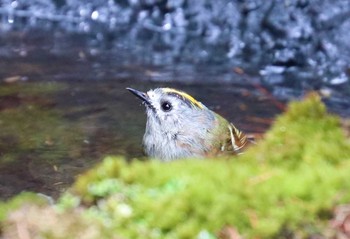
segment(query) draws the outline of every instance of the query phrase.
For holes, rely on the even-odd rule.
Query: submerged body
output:
[[[143,100],[146,107],[147,117],[146,129],[143,140],[144,148],[147,155],[164,161],[168,161],[182,158],[197,157],[207,157],[229,152],[236,154],[247,144],[247,137],[232,124],[222,117],[209,109],[189,95],[184,92],[169,88],[160,88],[143,93],[129,88],[127,89]]]

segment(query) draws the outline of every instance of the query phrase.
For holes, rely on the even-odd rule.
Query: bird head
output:
[[[146,108],[148,120],[161,127],[170,128],[174,128],[182,126],[185,124],[191,124],[194,120],[205,119],[211,119],[209,112],[206,106],[201,103],[185,92],[170,88],[159,88],[149,91],[145,93],[131,88],[126,88],[136,96],[141,99]],[[200,117],[204,115],[206,117]]]

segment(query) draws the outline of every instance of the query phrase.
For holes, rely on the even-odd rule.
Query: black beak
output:
[[[146,93],[130,88],[125,88],[128,90],[133,94],[139,98],[144,102],[148,104],[150,104],[148,95]]]

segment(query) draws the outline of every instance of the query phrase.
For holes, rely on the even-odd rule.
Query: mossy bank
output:
[[[99,165],[79,177],[73,187],[52,206],[33,205],[20,207],[17,211],[7,212],[2,217],[2,233],[9,238],[18,238],[15,228],[24,225],[27,234],[44,238],[77,238],[82,235],[87,238],[217,238],[224,227],[235,228],[244,238],[252,238],[295,237],[301,238],[316,235],[329,236],[329,221],[332,216],[332,209],[337,205],[350,202],[350,142],[340,127],[339,119],[328,114],[318,96],[312,94],[303,101],[291,103],[286,113],[278,118],[263,140],[239,157],[202,160],[181,160],[169,163],[153,161],[126,163],[121,157],[108,157]],[[46,215],[47,221],[38,220],[40,214]],[[5,202],[0,207],[7,207]],[[65,223],[50,223],[60,221]]]

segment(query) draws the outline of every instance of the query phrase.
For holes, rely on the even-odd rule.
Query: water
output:
[[[66,47],[61,37],[71,34],[78,34],[85,40],[84,44],[88,49],[84,56],[92,57],[107,49],[113,59],[118,58],[125,66],[130,62],[165,68],[181,64],[181,71],[185,70],[199,72],[198,68],[217,66],[209,77],[201,76],[201,80],[210,81],[222,80],[222,74],[225,81],[236,81],[228,71],[237,66],[251,75],[257,76],[261,84],[272,89],[274,96],[283,99],[299,97],[309,90],[319,90],[333,94],[329,104],[341,115],[349,115],[350,87],[349,75],[350,55],[350,46],[348,42],[350,31],[350,2],[346,0],[291,0],[273,1],[251,0],[247,1],[211,0],[188,1],[184,0],[148,1],[134,0],[91,0],[87,1],[53,0],[1,0],[0,5],[0,31],[5,34],[17,30],[27,32],[36,29],[49,31],[55,44],[51,51],[59,50]],[[150,78],[156,78],[160,81],[175,81],[173,74],[154,74],[150,73]],[[186,74],[182,81],[198,80],[197,75],[194,80],[191,74]]]
[[[282,111],[287,101],[300,98],[308,91],[315,90],[324,96],[324,100],[331,111],[345,117],[350,116],[349,57],[350,1],[305,0],[275,1],[212,1],[208,0],[194,1],[179,0],[157,1],[126,0],[122,1],[18,0],[0,0],[0,128],[0,198],[8,198],[23,190],[32,190],[56,196],[73,182],[75,176],[89,168],[108,154],[122,155],[129,160],[142,156],[141,139],[144,131],[145,117],[143,106],[124,88],[131,87],[141,90],[163,86],[179,88],[188,92],[212,109],[220,113],[246,132],[259,135],[266,131],[276,115]]]
[[[268,96],[255,87],[253,77],[250,83],[239,83],[242,77],[232,71],[219,75],[215,75],[217,67],[204,66],[195,68],[184,65],[161,67],[142,64],[130,60],[127,55],[115,57],[107,51],[97,50],[93,55],[88,53],[91,49],[84,47],[84,38],[59,36],[64,43],[51,39],[47,33],[36,32],[27,36],[20,31],[2,37],[0,68],[0,141],[0,198],[7,198],[25,190],[41,192],[55,197],[73,182],[75,176],[91,167],[107,155],[121,155],[128,160],[144,157],[141,144],[146,118],[143,107],[137,99],[124,88],[131,87],[144,91],[152,88],[164,86],[179,88],[188,92],[211,108],[236,123],[237,127],[249,133],[261,134],[267,129],[275,115],[281,111]],[[201,77],[210,77],[207,82]],[[219,81],[213,82],[214,77]]]

